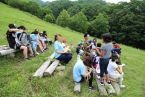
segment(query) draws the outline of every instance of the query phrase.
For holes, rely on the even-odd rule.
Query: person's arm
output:
[[[101,56],[99,57],[103,57],[105,55],[105,51],[103,50],[100,51],[97,47],[96,49],[97,53]]]
[[[15,32],[20,30],[18,29],[14,28],[16,29],[12,28],[14,29],[9,29],[10,32],[14,32],[13,31]]]
[[[120,69],[119,67],[115,69],[121,74],[123,73]]]

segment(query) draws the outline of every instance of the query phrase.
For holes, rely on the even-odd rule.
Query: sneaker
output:
[[[102,80],[100,83],[103,87],[104,83]]]
[[[123,85],[120,85],[120,88],[125,88],[127,86]]]
[[[29,58],[24,58],[27,60],[32,60]]]
[[[111,81],[106,82],[110,85],[111,83]]]
[[[41,54],[37,52],[36,55],[37,55]]]
[[[91,91],[96,91],[96,89],[92,86],[90,86],[89,89]]]

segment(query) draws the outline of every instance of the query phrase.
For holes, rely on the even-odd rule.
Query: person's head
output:
[[[103,42],[108,43],[112,41],[112,35],[110,33],[106,33],[102,35]]]
[[[101,47],[101,43],[97,43],[97,47]]]
[[[84,34],[84,39],[87,41],[88,40],[90,35],[88,34]]]
[[[39,34],[39,32],[37,31],[33,31],[32,34]]]
[[[67,42],[66,38],[63,38],[62,42],[64,43],[68,43]]]
[[[97,41],[96,37],[95,39],[94,37],[93,42],[96,43]]]
[[[45,31],[43,31],[42,36],[47,36],[47,32]]]
[[[61,34],[56,34],[54,37],[54,41],[58,41],[62,42],[63,38],[62,38]]]
[[[17,28],[15,24],[10,24],[7,26],[11,29],[13,29]]]
[[[18,27],[19,30],[23,32],[26,30],[26,27],[25,27],[22,25]]]
[[[113,62],[117,62],[119,58],[117,54],[113,53],[112,54],[111,59]]]
[[[93,63],[92,57],[90,56],[85,56],[83,59],[83,61],[84,65],[88,67],[92,67]]]

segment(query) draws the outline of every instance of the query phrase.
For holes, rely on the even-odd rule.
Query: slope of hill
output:
[[[23,58],[17,54],[16,58],[12,58],[0,57],[0,97],[98,97],[100,93],[96,92],[92,92],[94,93],[88,91],[88,88],[86,82],[81,85],[82,89],[81,93],[77,94],[73,93],[73,89],[72,70],[73,66],[76,61],[76,54],[73,55],[73,57],[72,61],[68,65],[63,75],[59,75],[57,72],[53,77],[37,78],[33,78],[32,76],[33,74],[36,70],[47,58],[51,53],[52,53],[53,49],[51,46],[50,50],[36,57],[29,61],[25,61],[21,59]],[[10,7],[1,3],[0,4],[0,25],[1,23],[0,30],[0,45],[4,44],[8,44],[5,38],[5,33],[7,29],[7,25],[10,23],[14,23],[18,25],[25,25],[27,28],[29,33],[30,32],[32,31],[36,28],[47,31],[50,38],[53,39],[53,35],[56,33],[60,33],[67,38],[69,42],[74,44],[75,46],[82,37],[83,39],[82,34],[81,34],[71,30],[57,26],[53,24],[50,24],[41,20],[34,16],[16,9]],[[124,83],[127,87],[122,91],[122,97],[144,97],[145,93],[145,68],[145,51],[140,50],[136,49],[126,46],[122,45],[122,62],[128,65],[125,68],[125,78]],[[96,87],[96,83],[94,79],[94,84]]]

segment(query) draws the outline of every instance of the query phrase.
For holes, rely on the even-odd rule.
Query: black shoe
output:
[[[32,60],[29,58],[24,58],[27,60]]]
[[[100,83],[103,87],[104,83],[102,80]]]
[[[111,81],[106,82],[110,85],[111,83]]]

